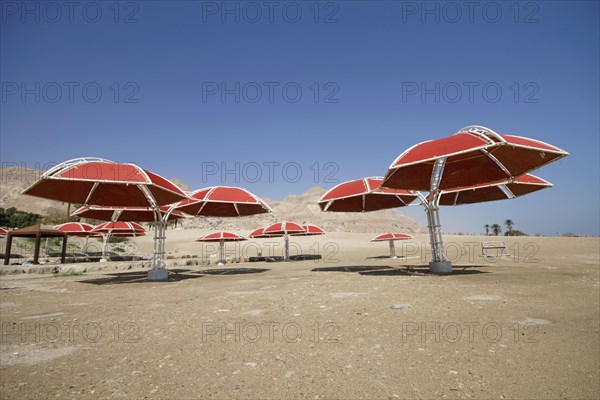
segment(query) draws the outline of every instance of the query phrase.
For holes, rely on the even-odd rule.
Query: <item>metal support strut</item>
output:
[[[389,257],[392,258],[397,258],[396,256],[395,249],[394,240],[389,240],[389,245],[390,253]]]
[[[431,178],[430,191],[428,198],[420,197],[425,209],[427,215],[428,227],[432,252],[432,259],[429,264],[431,272],[435,274],[452,274],[452,264],[444,258],[444,249],[439,212],[439,201],[442,193],[439,188],[439,184],[441,180],[447,158],[443,157],[436,160],[433,169]]]
[[[284,260],[287,261],[289,260],[289,236],[290,235],[286,234],[284,236]]]

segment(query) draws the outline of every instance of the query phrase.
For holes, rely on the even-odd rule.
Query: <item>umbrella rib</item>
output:
[[[516,197],[508,187],[504,184],[498,186],[503,193],[504,193],[508,200]]]
[[[484,149],[481,150],[481,151],[488,156],[491,160],[495,162],[497,166],[503,170],[508,176],[511,176],[511,174],[505,166],[492,154],[486,150]]]
[[[88,204],[89,200],[90,202],[91,197],[95,191],[99,184],[99,182],[95,182],[92,188],[88,194],[88,195],[85,201],[85,204]]]

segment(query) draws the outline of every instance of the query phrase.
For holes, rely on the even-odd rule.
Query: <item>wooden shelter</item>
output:
[[[27,237],[36,238],[33,263],[38,265],[41,240],[42,238],[57,237],[62,237],[63,239],[62,244],[61,263],[65,263],[65,256],[67,245],[67,235],[66,233],[48,225],[37,224],[28,227],[12,230],[7,233],[6,251],[5,252],[4,265],[9,265],[13,237]]]

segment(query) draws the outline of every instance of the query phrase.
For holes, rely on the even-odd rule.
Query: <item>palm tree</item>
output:
[[[486,236],[489,236],[489,232],[490,226],[489,224],[485,224],[484,227],[485,228],[485,232]]]
[[[493,232],[495,236],[498,236],[501,232],[501,226],[498,224],[493,224],[491,227]]]
[[[508,230],[507,233],[509,236],[512,232],[512,229],[514,225],[514,223],[511,219],[507,219],[504,223],[504,224]]]

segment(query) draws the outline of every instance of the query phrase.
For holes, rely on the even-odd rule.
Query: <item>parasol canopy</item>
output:
[[[416,199],[417,194],[407,190],[400,190],[384,188],[380,187],[383,180],[383,177],[369,177],[341,183],[328,191],[321,198],[318,203],[322,211],[347,212],[365,212],[406,206]]]
[[[411,235],[400,233],[384,233],[373,238],[370,242],[389,241],[389,247],[390,251],[389,258],[397,258],[395,250],[394,240],[403,240],[412,239]]]
[[[98,205],[128,207],[149,207],[167,205],[186,199],[185,193],[173,183],[158,175],[143,169],[136,165],[127,163],[122,164],[99,158],[80,158],[61,163],[43,174],[41,178],[23,192],[25,194],[64,202],[88,205]]]
[[[307,236],[324,235],[325,232],[319,227],[315,225],[308,224],[306,225],[301,225],[305,232],[295,233],[291,235],[295,236]]]
[[[128,237],[144,236],[146,232],[144,227],[134,222],[116,221],[118,222],[106,222],[97,226],[93,228],[92,233],[98,233],[98,234],[115,236]]]
[[[267,238],[281,236],[283,235],[265,235],[264,232],[265,227],[263,227],[255,230],[248,235],[251,238]]]
[[[408,235],[409,234],[397,233],[386,233],[379,235],[370,240],[371,242],[382,241],[399,240],[403,240],[412,239],[412,236]]]
[[[95,235],[92,232],[94,226],[90,224],[78,222],[68,222],[55,226],[54,228],[64,232],[69,236],[87,237]]]
[[[245,237],[235,233],[223,231],[224,232],[219,232],[211,233],[197,239],[195,241],[206,242],[212,242],[233,241],[240,241],[249,240]]]
[[[271,212],[270,207],[258,197],[246,190],[238,187],[217,186],[202,189],[192,192],[188,199],[182,201],[175,207],[180,211],[190,215],[199,216],[239,217]]]
[[[0,227],[0,237],[3,237],[7,235],[8,231],[5,229]]]
[[[224,251],[225,242],[243,241],[248,240],[246,237],[239,235],[235,233],[223,231],[224,232],[217,232],[208,234],[200,238],[196,239],[196,241],[203,242],[219,242],[220,246],[219,255],[219,263],[226,263]]]
[[[476,185],[449,190],[442,191],[439,200],[439,205],[450,206],[478,203],[506,199],[510,199],[528,194],[554,186],[547,181],[532,174],[524,174],[513,179],[493,182],[486,184]]]
[[[383,181],[383,187],[399,189],[431,191],[436,189],[445,190],[508,179],[531,171],[567,156],[567,152],[557,147],[538,140],[512,135],[499,134],[488,128],[477,126],[468,126],[451,136],[420,143],[403,152],[391,165]]]
[[[99,234],[103,236],[103,246],[102,257],[106,260],[108,252],[108,241],[111,236],[126,237],[136,237],[143,236],[147,233],[144,227],[134,222],[126,222],[120,221],[114,222],[106,222],[95,227],[91,232],[95,234]]]
[[[71,216],[107,221],[124,221],[147,222],[155,222],[155,217],[153,209],[149,207],[121,207],[99,206],[91,205],[81,207],[74,212]],[[169,206],[163,206],[159,208],[161,216],[167,216],[167,220],[170,221],[177,219],[186,218],[180,211],[174,210],[169,213]]]
[[[297,223],[284,221],[285,222],[281,222],[275,223],[265,228],[264,227],[263,235],[275,235],[277,236],[295,234],[300,233],[304,233],[305,231],[303,227]]]
[[[285,221],[281,222],[275,223],[263,229],[263,235],[270,236],[284,237],[284,260],[289,260],[289,235],[301,234],[306,232],[304,228],[300,225],[296,223],[292,222]]]

